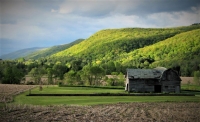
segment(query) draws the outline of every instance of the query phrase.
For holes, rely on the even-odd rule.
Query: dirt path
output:
[[[8,122],[38,121],[46,122],[53,121],[65,121],[72,122],[76,121],[87,122],[106,122],[104,121],[111,122],[116,121],[123,122],[128,122],[133,121],[137,122],[152,121],[162,121],[167,122],[172,121],[181,122],[185,121],[196,122],[200,122],[200,103],[193,103],[189,102],[185,103],[174,103],[168,102],[170,103],[123,103],[103,105],[87,106],[45,106],[47,107],[41,106],[36,106],[16,105],[12,105],[5,108],[1,108],[0,113],[0,122]]]

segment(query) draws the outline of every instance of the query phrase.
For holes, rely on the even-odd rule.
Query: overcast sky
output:
[[[21,49],[33,47],[48,47],[56,45],[65,44],[69,43],[77,39],[82,38],[86,39],[87,38],[96,32],[102,29],[122,28],[129,27],[141,27],[145,28],[152,27],[172,27],[179,26],[190,25],[194,23],[200,23],[200,0],[0,0],[0,55],[12,52]]]

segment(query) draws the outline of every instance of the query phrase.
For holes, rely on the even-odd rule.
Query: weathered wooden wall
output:
[[[176,92],[177,85],[180,89],[180,81],[162,81],[162,92]]]
[[[133,79],[129,81],[129,91],[140,92],[154,92],[154,87],[155,83],[154,85],[155,81],[154,80],[144,79],[135,79],[137,80]]]

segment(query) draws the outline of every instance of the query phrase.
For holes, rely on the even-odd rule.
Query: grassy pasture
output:
[[[52,96],[48,96],[44,97],[38,96],[31,97],[31,96],[28,97],[24,95],[20,95],[15,98],[15,102],[13,103],[20,104],[24,104],[43,105],[61,105],[59,104],[66,105],[87,105],[106,104],[123,102],[200,102],[200,97],[194,96],[178,96],[180,97],[174,96],[119,96],[96,96],[64,96],[66,97],[58,96],[54,97]]]
[[[31,93],[40,94],[85,94],[100,93],[124,93],[126,92],[122,89],[112,89],[103,87],[101,88],[102,87],[97,88],[89,87],[62,87],[54,86],[46,87],[48,86],[43,86],[43,90],[41,91],[39,91],[39,88],[38,88],[31,90]]]
[[[25,96],[30,93],[29,92],[29,91],[26,92],[19,95],[14,98],[14,104],[24,104],[43,105],[61,105],[59,104],[66,105],[89,105],[106,104],[124,102],[200,102],[200,96],[150,96]],[[59,94],[74,94],[79,93],[77,94],[84,93],[82,94],[97,93],[125,93],[123,89],[105,89],[99,88],[79,87],[63,87],[51,86],[49,87],[43,86],[43,90],[39,92],[39,87],[35,88],[31,90],[31,93],[40,94],[54,94],[52,93]]]
[[[189,85],[183,84],[185,85],[181,85],[181,89],[183,90],[187,90],[200,91],[200,86],[194,85]]]

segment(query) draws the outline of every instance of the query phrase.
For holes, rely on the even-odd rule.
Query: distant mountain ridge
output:
[[[78,39],[68,44],[59,45],[44,49],[45,50],[39,50],[34,52],[30,54],[25,56],[25,59],[37,59],[43,57],[47,57],[52,55],[56,53],[67,49],[83,41],[85,39]]]
[[[4,60],[8,60],[8,59],[12,60],[23,57],[23,58],[28,59],[37,59],[43,57],[47,57],[61,51],[66,49],[74,45],[79,43],[85,39],[78,39],[68,44],[58,45],[51,47],[46,48],[42,47],[38,47],[28,48],[20,50],[10,53],[0,56],[0,58]]]
[[[6,60],[11,59],[9,60],[14,60],[14,59],[26,56],[36,51],[47,49],[44,47],[34,47],[32,48],[28,48],[20,50],[6,54],[0,56],[1,59]]]

